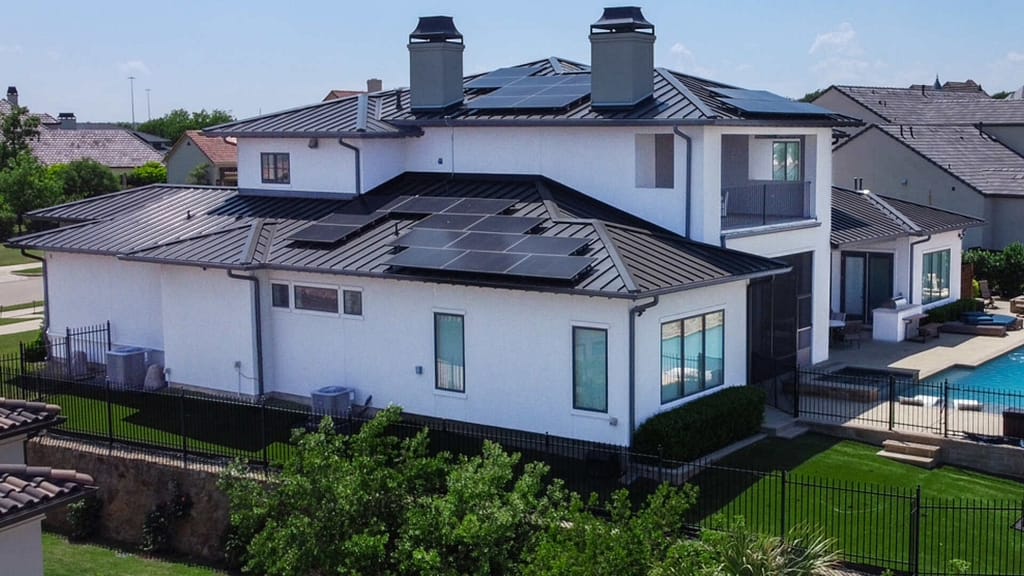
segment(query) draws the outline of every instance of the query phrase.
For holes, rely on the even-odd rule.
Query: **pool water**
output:
[[[1003,355],[981,365],[976,368],[966,368],[958,367],[947,369],[928,378],[927,383],[934,385],[940,385],[948,379],[949,384],[958,388],[967,388],[1020,394],[1024,395],[1024,347]]]

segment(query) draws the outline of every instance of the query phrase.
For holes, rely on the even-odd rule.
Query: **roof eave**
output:
[[[745,281],[774,276],[787,273],[793,270],[791,266],[785,266],[779,268],[737,275],[732,275],[715,279],[702,281],[676,286],[644,291],[633,294],[633,298],[641,298],[664,295],[696,289],[709,287],[741,281]]]
[[[346,138],[365,139],[398,138],[418,137],[424,135],[422,130],[416,129],[391,132],[347,131],[289,131],[285,132],[257,131],[248,131],[242,130],[236,131],[210,132],[218,136],[242,138]]]

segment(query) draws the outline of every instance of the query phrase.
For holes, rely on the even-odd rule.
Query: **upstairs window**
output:
[[[799,141],[775,141],[773,145],[772,168],[773,180],[778,181],[799,181],[802,179],[801,172],[801,147]]]
[[[455,392],[465,392],[465,359],[464,336],[464,320],[462,315],[439,313],[434,314],[435,366],[435,387],[440,390]]]
[[[294,285],[294,309],[299,310],[337,314],[339,310],[338,294],[338,290],[334,288],[312,286]]]
[[[272,301],[272,306],[276,308],[282,308],[286,309],[290,308],[290,287],[288,284],[276,283],[271,283]]]
[[[286,184],[290,183],[290,161],[288,153],[261,153],[261,175],[263,183],[278,184]]]
[[[636,164],[636,188],[674,188],[674,143],[672,134],[637,134],[635,142]]]

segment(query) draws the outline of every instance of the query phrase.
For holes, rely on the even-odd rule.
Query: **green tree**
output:
[[[1007,98],[1014,93],[1011,91],[1001,91],[991,95],[991,98],[998,99],[1002,100]]]
[[[828,89],[826,88],[815,90],[806,94],[801,98],[797,101],[804,102],[811,102],[816,99]]]
[[[29,141],[39,135],[39,117],[32,116],[27,108],[19,106],[12,106],[11,111],[4,115],[0,116],[0,171],[12,164],[19,155],[30,152]]]
[[[0,196],[3,200],[8,211],[19,216],[33,210],[51,206],[61,201],[62,190],[60,181],[43,166],[28,152],[21,152],[8,166],[6,170],[0,170]]]
[[[234,117],[229,113],[223,110],[217,109],[210,111],[203,109],[199,111],[190,112],[184,109],[175,109],[161,117],[153,119],[139,125],[138,130],[142,132],[158,135],[175,142],[188,130],[197,130],[216,125],[233,121]]]
[[[127,175],[127,181],[130,186],[142,186],[159,183],[165,183],[167,180],[167,169],[161,162],[148,162],[142,166],[135,169]]]
[[[120,184],[117,176],[107,167],[91,159],[81,159],[62,165],[54,165],[49,168],[50,173],[59,179],[62,185],[64,199],[70,201],[87,198],[119,190]]]
[[[195,185],[209,185],[213,183],[210,181],[209,172],[210,166],[207,162],[196,166],[190,171],[187,177],[187,183]]]

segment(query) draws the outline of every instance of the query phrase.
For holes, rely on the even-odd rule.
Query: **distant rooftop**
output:
[[[150,162],[162,162],[163,155],[129,130],[119,128],[103,130],[49,129],[40,131],[39,137],[30,143],[33,153],[40,162],[46,165],[63,164],[76,160],[88,158],[96,161],[110,168],[135,168]]]

